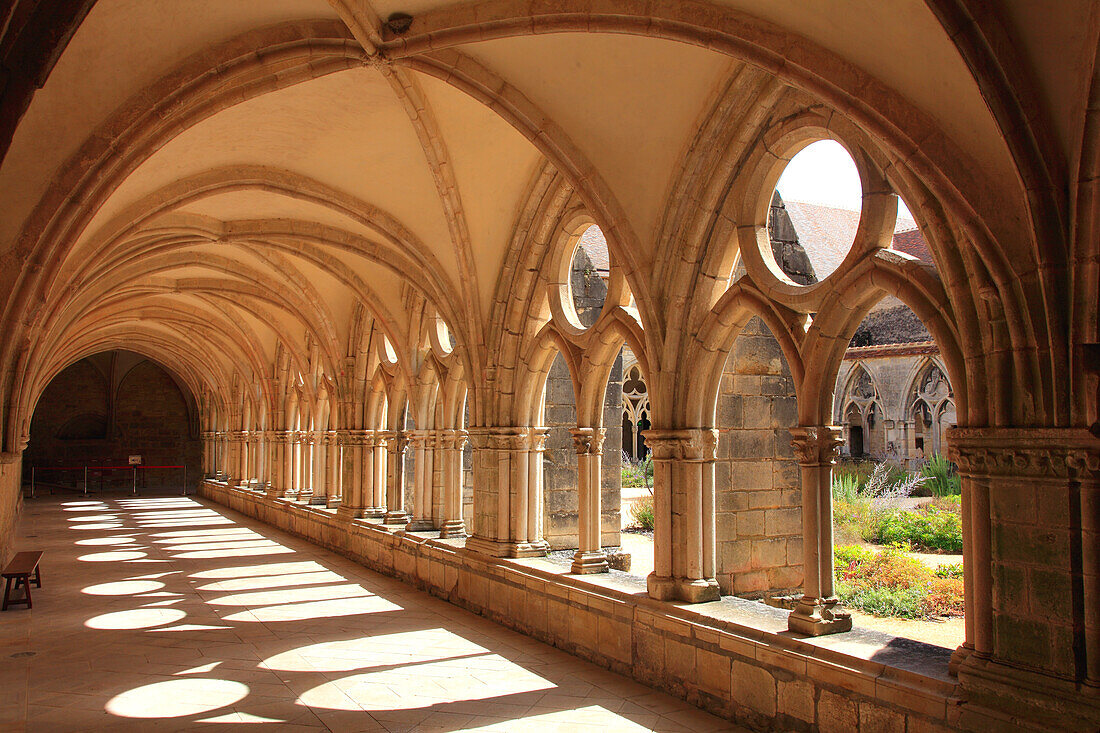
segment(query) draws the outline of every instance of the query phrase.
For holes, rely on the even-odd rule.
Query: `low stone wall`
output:
[[[947,721],[958,716],[953,684],[781,636],[708,617],[684,607],[651,600],[647,596],[594,586],[578,579],[467,551],[453,541],[440,541],[392,531],[368,521],[343,519],[328,511],[237,489],[215,482],[204,482],[200,493],[211,500],[300,537],[577,656],[684,699],[708,711],[757,730],[838,731],[931,733],[948,730]]]

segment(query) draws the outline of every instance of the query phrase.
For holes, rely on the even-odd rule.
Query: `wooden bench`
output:
[[[6,581],[2,611],[6,611],[10,605],[25,605],[29,608],[33,608],[29,584],[32,580],[37,588],[41,588],[41,577],[39,565],[43,551],[25,551],[17,553],[0,574]],[[13,588],[13,581],[15,590],[23,588],[24,598],[15,600],[9,599]]]

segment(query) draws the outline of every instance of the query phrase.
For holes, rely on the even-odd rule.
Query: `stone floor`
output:
[[[0,730],[222,730],[236,726],[275,730],[390,731],[502,730],[507,731],[732,731],[731,725],[669,696],[579,660],[288,535],[207,502],[188,497],[42,497],[26,503],[16,548],[44,550],[42,590],[34,590],[35,607],[0,614]]]

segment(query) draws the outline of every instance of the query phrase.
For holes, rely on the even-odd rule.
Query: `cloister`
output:
[[[203,496],[733,722],[759,730],[1096,730],[1100,723],[1100,5],[1094,0],[989,4],[970,0],[855,2],[516,0],[290,0],[240,1],[16,0],[2,15],[0,125],[0,528],[6,558],[14,551],[35,405],[53,379],[79,360],[120,349],[159,363],[181,384],[201,432],[202,469],[190,483]],[[910,307],[931,334],[950,384],[954,426],[935,425],[963,479],[965,641],[946,658],[889,639],[868,652],[835,595],[830,471],[844,441],[833,387],[857,326],[886,297]],[[837,269],[809,286],[796,283],[776,260],[767,231],[776,183],[796,153],[822,139],[839,142],[853,159],[864,191],[857,232]],[[605,450],[608,382],[625,345],[646,390],[645,447],[654,457],[653,572],[637,586],[610,576],[601,529],[601,463]],[[544,569],[544,466],[547,376],[559,355],[567,366],[575,402],[576,548],[568,573]],[[606,238],[609,264],[603,306],[581,319],[570,280],[579,238],[595,224]],[[730,591],[798,588],[794,609],[755,624]],[[901,201],[911,210],[934,263],[890,247]],[[726,396],[755,398],[734,431],[719,436]],[[749,533],[746,513],[757,508],[761,526]]]

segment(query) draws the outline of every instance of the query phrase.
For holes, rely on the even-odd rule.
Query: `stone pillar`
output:
[[[228,471],[230,485],[241,486],[246,480],[245,475],[245,440],[247,435],[246,431],[231,431],[227,433],[228,443],[229,464]]]
[[[378,431],[366,431],[370,434],[364,445],[364,462],[363,466],[365,507],[363,511],[363,517],[378,518],[385,516],[385,490],[387,470],[386,464],[387,458],[387,442],[382,432]]]
[[[216,455],[216,445],[215,447],[216,434],[212,431],[203,431],[201,435],[203,447],[203,463],[202,474],[204,478],[214,478],[217,473],[217,469],[215,461]]]
[[[432,476],[433,472],[431,442],[432,434],[427,430],[418,429],[408,431],[410,448],[415,452],[414,483],[412,518],[406,527],[407,531],[429,531],[435,529],[432,519]]]
[[[463,507],[463,451],[469,435],[463,430],[449,430],[442,433],[441,440],[441,458],[443,462],[443,514],[441,518],[440,538],[466,537],[466,531],[462,513]]]
[[[716,455],[717,433],[714,429],[647,430],[644,435],[654,461],[654,571],[647,580],[649,596],[661,600],[678,600],[695,603],[716,600],[721,596],[715,574],[714,464]]]
[[[541,512],[541,486],[537,483],[541,474],[538,466],[532,468],[531,461],[542,461],[540,434],[545,438],[545,430],[526,427],[471,428],[469,435],[473,444],[474,498],[475,515],[473,533],[466,542],[466,549],[497,557],[523,557],[545,555],[550,546],[538,533],[540,528],[533,516]]]
[[[405,432],[397,432],[387,431],[385,435],[385,441],[387,453],[386,462],[387,467],[386,482],[386,505],[387,509],[383,520],[385,524],[391,524],[404,525],[408,523],[409,517],[405,510],[404,501],[404,490],[406,465],[405,461],[409,440]]]
[[[247,440],[248,457],[247,462],[247,468],[245,474],[247,484],[251,489],[260,488],[261,468],[260,455],[262,434],[258,431],[250,431]]]
[[[298,434],[298,444],[299,448],[297,460],[299,472],[298,477],[299,482],[297,500],[309,502],[314,492],[313,481],[313,469],[315,434],[311,432],[305,431]]]
[[[570,430],[577,455],[578,525],[578,546],[570,572],[577,574],[587,574],[607,572],[609,568],[601,544],[601,469],[602,447],[606,431],[602,428],[584,427]]]
[[[286,495],[286,460],[285,456],[286,442],[286,431],[273,430],[265,433],[266,456],[267,466],[265,491],[268,496],[274,498],[280,498]]]
[[[229,481],[229,440],[228,431],[217,431],[215,443],[217,453],[216,458],[216,463],[217,469],[216,474],[219,480],[224,481]]]
[[[326,507],[331,508],[338,507],[342,499],[341,494],[341,473],[339,460],[341,436],[343,431],[328,431],[324,436],[324,459],[325,467],[324,471]]]
[[[804,565],[804,594],[789,617],[788,622],[791,631],[814,636],[849,631],[852,627],[851,616],[839,606],[835,593],[831,473],[843,442],[842,430],[834,426],[798,426],[790,429],[791,444],[801,469]]]
[[[298,486],[299,470],[298,432],[287,430],[284,436],[284,453],[283,496],[297,497]]]
[[[1100,729],[1100,439],[1083,429],[1033,428],[952,428],[948,433],[948,453],[963,477],[963,505],[968,514],[970,541],[964,548],[967,583],[967,642],[953,657],[965,701],[958,724],[967,728],[995,727],[1009,721],[1026,729],[1073,721],[1080,730]]]
[[[349,519],[363,517],[366,505],[367,462],[363,456],[371,450],[369,446],[373,431],[361,430],[341,431],[342,457],[341,465],[342,479],[341,501],[337,515]]]

